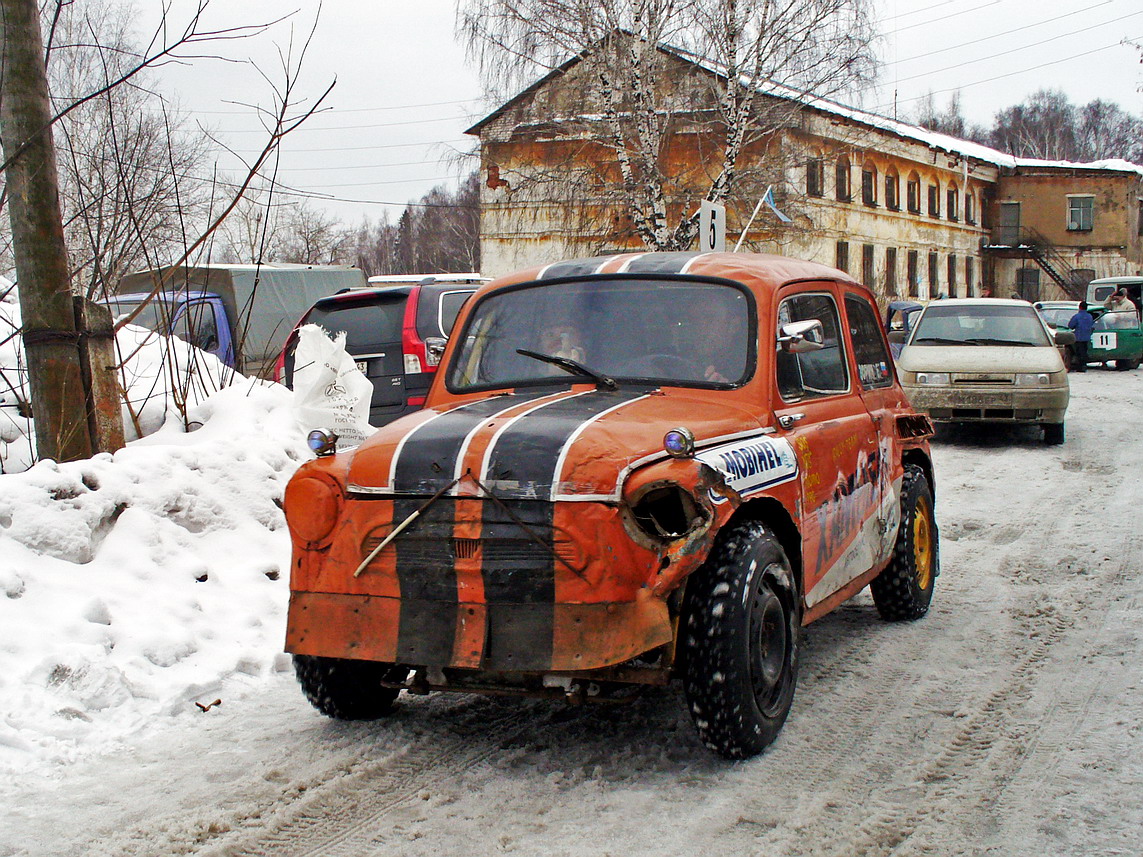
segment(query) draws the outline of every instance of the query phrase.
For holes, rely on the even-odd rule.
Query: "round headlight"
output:
[[[336,451],[336,444],[338,439],[338,435],[330,429],[322,428],[311,430],[307,437],[307,443],[309,447],[316,455],[320,456],[333,455]]]
[[[340,509],[340,497],[334,486],[325,480],[300,475],[289,482],[286,489],[284,506],[288,525],[293,533],[302,540],[309,542],[317,542],[329,535],[337,522]]]
[[[690,430],[684,427],[670,429],[664,436],[663,443],[665,451],[671,456],[677,458],[687,458],[693,456],[695,445],[694,435]]]

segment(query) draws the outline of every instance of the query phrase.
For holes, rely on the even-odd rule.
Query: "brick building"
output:
[[[809,258],[847,270],[883,296],[930,297],[1021,294],[1033,299],[1061,298],[1094,277],[1143,272],[1143,167],[1120,161],[1077,164],[1016,159],[997,150],[768,83],[759,100],[779,122],[774,133],[745,147],[739,161],[744,179],[727,203],[728,245],[737,242],[764,188],[772,185],[778,207],[793,221],[786,225],[764,209],[744,236],[743,247]],[[481,141],[481,267],[489,275],[560,258],[642,248],[622,210],[582,180],[586,170],[594,173],[595,186],[618,179],[614,152],[605,145],[605,110],[592,91],[591,56],[569,61],[513,98],[468,130]],[[675,100],[667,165],[672,182],[666,191],[671,212],[695,211],[711,180],[703,159],[713,157],[710,93],[726,82],[717,69],[682,51],[662,46],[663,70],[659,82]],[[552,189],[576,188],[562,197]]]

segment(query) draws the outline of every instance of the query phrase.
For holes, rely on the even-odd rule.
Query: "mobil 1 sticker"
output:
[[[696,458],[721,472],[728,486],[743,496],[762,488],[791,480],[797,475],[798,467],[794,452],[789,442],[782,438],[761,437],[712,448],[699,453]],[[712,494],[713,499],[720,500]]]

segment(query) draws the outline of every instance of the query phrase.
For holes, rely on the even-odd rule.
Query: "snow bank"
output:
[[[292,393],[281,386],[242,379],[188,409],[191,433],[160,404],[144,407],[144,423],[159,430],[118,452],[75,463],[39,462],[23,473],[0,475],[0,770],[16,771],[73,760],[83,755],[104,752],[121,739],[213,702],[247,691],[290,662],[281,652],[288,584],[289,545],[280,504],[286,481],[308,453],[291,411]],[[156,378],[160,370],[140,360],[138,376]]]
[[[122,365],[120,380],[126,394],[122,410],[126,439],[131,440],[153,433],[171,419],[181,417],[182,402],[191,407],[203,402],[214,391],[245,380],[210,354],[201,351],[174,337],[165,337],[139,326],[127,325],[116,334],[117,356]],[[37,459],[33,425],[25,405],[31,399],[21,337],[17,334],[22,324],[17,288],[0,276],[0,474],[25,471]]]

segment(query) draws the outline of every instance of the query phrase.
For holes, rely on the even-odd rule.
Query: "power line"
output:
[[[1044,39],[1038,42],[1024,44],[1019,47],[999,53],[962,62],[941,68],[896,79],[896,83],[900,83],[966,66],[1001,57],[1059,40],[1125,20],[1143,15],[1143,11],[1130,13],[1112,20]]]
[[[894,66],[950,51],[959,49],[1051,23],[1086,12],[1104,5],[1109,5],[1114,0],[1102,0],[1102,2],[1052,18],[1037,21],[1026,25],[957,44],[935,49],[903,59],[882,63],[885,66]]]
[[[902,100],[907,103],[919,100],[926,97],[930,94],[934,95],[948,93],[1015,76],[1043,68],[1083,57],[1106,50],[1122,46],[1123,42],[1119,41],[1110,45],[1104,46],[1015,71],[960,85],[940,90],[933,91],[924,95]],[[878,106],[878,111],[892,106],[892,102]],[[1133,37],[1134,40],[1142,37]]]
[[[481,101],[480,97],[468,99],[405,105],[382,106],[366,108],[332,108],[325,112],[332,114],[364,113],[395,110],[417,109],[427,107],[446,106],[475,103]],[[251,110],[236,110],[226,111],[186,108],[188,113],[195,115],[249,115]]]

